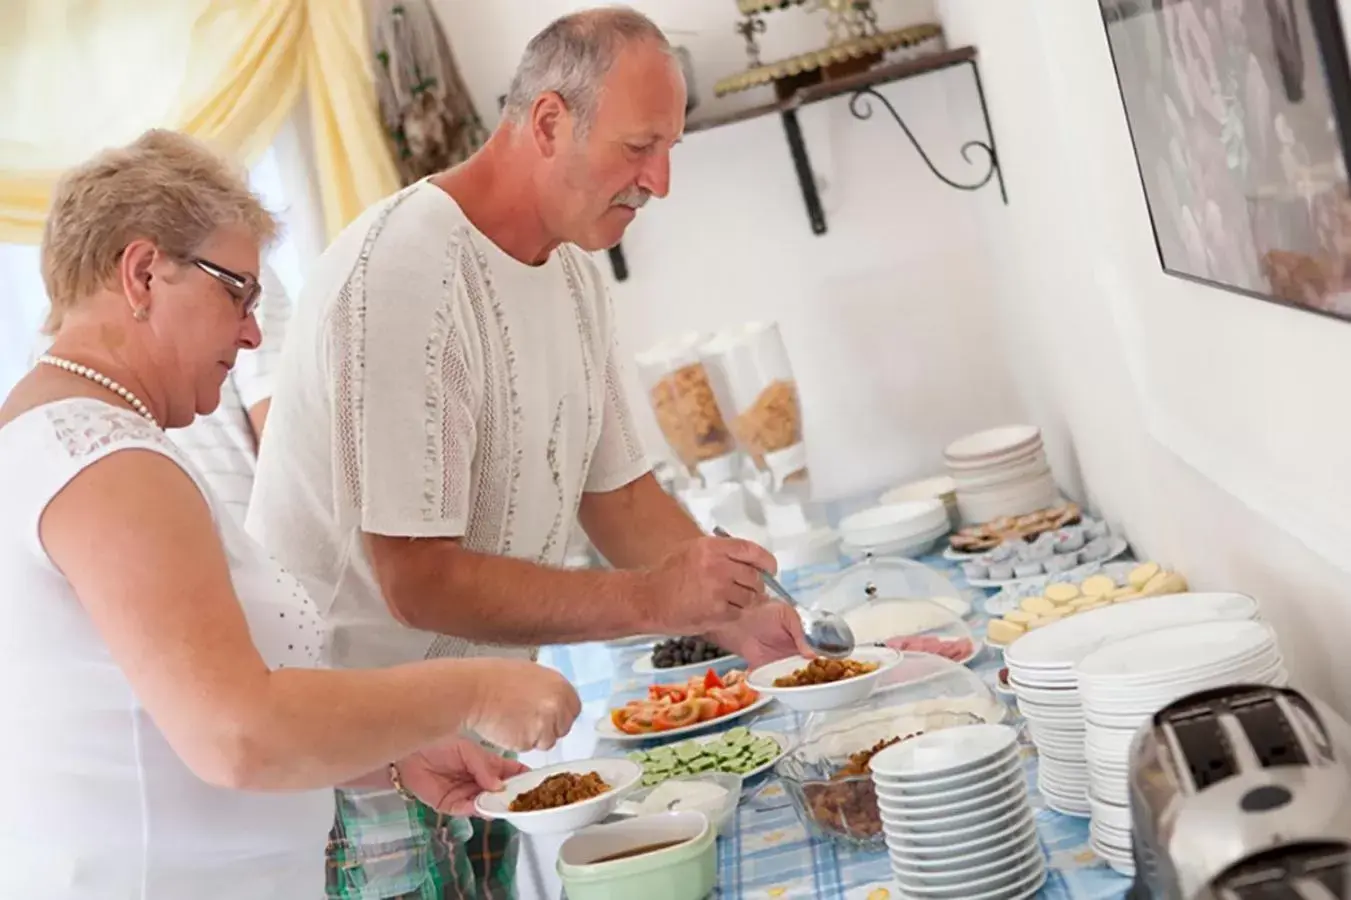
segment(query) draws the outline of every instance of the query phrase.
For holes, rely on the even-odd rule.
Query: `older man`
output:
[[[659,28],[632,10],[612,8],[572,14],[553,23],[530,42],[512,85],[500,127],[476,156],[375,206],[341,234],[310,275],[283,359],[250,515],[250,528],[308,588],[331,625],[337,665],[387,665],[437,655],[530,655],[538,644],[605,639],[646,632],[704,634],[756,663],[800,650],[802,632],[790,608],[765,599],[759,575],[774,568],[773,557],[753,543],[705,537],[651,477],[625,394],[611,306],[589,251],[613,246],[648,198],[668,193],[670,149],[683,132],[686,94],[680,68]],[[329,868],[331,897],[513,896],[514,842],[500,823],[444,823],[393,793],[341,792]],[[570,571],[556,568],[577,519],[616,571]]]

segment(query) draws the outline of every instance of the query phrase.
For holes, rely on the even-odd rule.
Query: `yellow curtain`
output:
[[[267,148],[302,90],[307,91],[312,111],[317,173],[330,238],[367,205],[398,188],[399,182],[379,121],[368,56],[362,0],[3,0],[0,4],[0,242],[38,242],[52,187],[60,172],[103,147],[124,143],[151,126],[183,129],[246,163]]]

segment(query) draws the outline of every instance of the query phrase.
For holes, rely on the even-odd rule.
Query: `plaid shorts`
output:
[[[327,850],[327,900],[516,900],[516,867],[520,842],[516,831],[506,822],[450,818],[422,804],[408,802],[393,790],[336,790],[337,814]]]

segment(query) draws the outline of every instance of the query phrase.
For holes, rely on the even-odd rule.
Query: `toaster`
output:
[[[1129,783],[1135,880],[1128,896],[1136,900],[1326,900],[1347,898],[1347,869],[1351,854],[1351,726],[1324,705],[1292,689],[1258,685],[1231,685],[1189,695],[1162,708],[1136,733],[1130,752]]]

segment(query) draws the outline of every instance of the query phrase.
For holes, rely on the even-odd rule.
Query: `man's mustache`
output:
[[[616,196],[612,203],[615,206],[625,206],[636,210],[642,208],[652,196],[650,192],[640,188],[633,188],[627,190]]]

